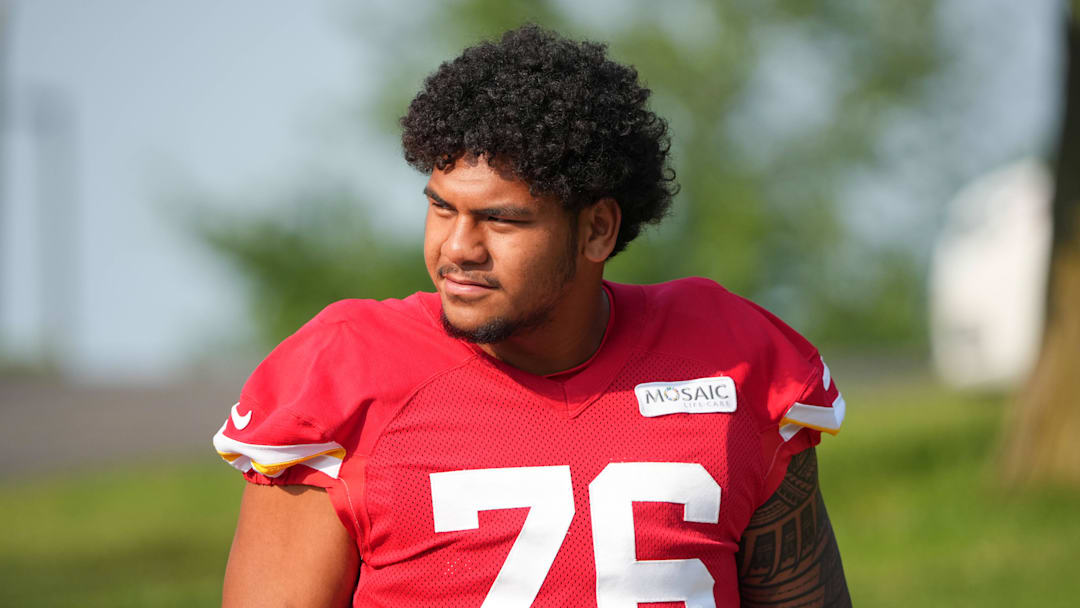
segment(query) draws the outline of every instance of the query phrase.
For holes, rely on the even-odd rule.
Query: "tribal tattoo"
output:
[[[754,514],[743,534],[736,559],[739,571],[741,607],[816,608],[820,607],[841,608],[851,606],[838,547],[818,485],[816,453],[812,448],[792,457],[781,486]]]

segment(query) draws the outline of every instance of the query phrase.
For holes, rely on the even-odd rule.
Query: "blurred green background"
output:
[[[374,157],[396,155],[397,120],[426,73],[466,45],[530,20],[572,36],[607,41],[614,58],[633,64],[653,92],[653,108],[671,122],[674,167],[682,188],[671,217],[611,262],[609,279],[651,283],[688,275],[708,276],[768,307],[812,339],[827,357],[850,406],[844,432],[819,448],[823,485],[856,606],[1072,606],[1080,583],[1072,573],[1080,559],[1080,488],[1060,481],[1011,484],[999,472],[1021,382],[1014,381],[962,392],[931,372],[928,270],[949,199],[974,177],[1020,158],[1056,159],[1067,103],[1053,102],[1064,88],[1066,2],[1043,2],[1044,23],[1034,32],[1011,28],[1008,4],[927,0],[887,3],[806,0],[615,2],[457,0],[453,2],[337,3],[328,12],[359,56],[356,89],[317,128],[365,133]],[[391,197],[365,184],[389,178],[380,165],[327,148],[273,181],[222,193],[173,168],[153,184],[145,202],[203,260],[242,292],[244,326],[213,325],[213,336],[166,376],[88,379],[72,369],[63,344],[28,349],[6,344],[0,383],[0,443],[16,466],[0,477],[0,606],[186,606],[216,604],[242,483],[209,449],[209,439],[249,370],[266,351],[331,301],[347,297],[395,298],[430,286],[419,257],[420,180]],[[1054,80],[1046,90],[1017,91],[994,78],[1012,47],[1040,44],[1054,51],[1044,56]],[[1008,114],[1046,106],[1054,118],[1044,124]],[[260,27],[259,4],[248,3],[252,28]],[[0,15],[18,15],[18,3],[0,3]],[[185,293],[182,275],[168,296]],[[297,43],[284,34],[266,45]]]
[[[897,112],[929,113],[934,106],[929,83],[948,65],[947,49],[935,19],[935,2],[920,0],[889,8],[857,3],[789,1],[757,3],[705,2],[611,4],[617,15],[560,2],[505,2],[476,0],[430,6],[403,31],[378,38],[390,65],[366,105],[371,120],[395,136],[398,120],[424,75],[469,42],[490,37],[529,20],[577,37],[595,37],[608,42],[614,58],[634,65],[654,93],[654,109],[671,122],[674,166],[682,190],[671,217],[611,263],[607,276],[618,281],[651,283],[694,274],[711,277],[765,305],[822,345],[914,350],[926,346],[922,271],[929,239],[877,239],[844,220],[845,206],[865,204],[844,198],[844,190],[857,174],[881,169],[890,159],[881,148]],[[191,221],[198,232],[248,279],[264,344],[273,345],[331,301],[346,297],[395,297],[428,286],[424,266],[416,263],[418,239],[371,231],[371,216],[386,213],[386,205],[359,195],[330,191],[313,179],[310,187],[292,193],[287,203],[260,216],[223,216],[200,206]],[[378,35],[379,22],[357,22],[358,36]]]

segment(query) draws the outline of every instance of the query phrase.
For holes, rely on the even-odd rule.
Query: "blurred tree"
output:
[[[1071,0],[1071,9],[1065,16],[1066,66],[1063,112],[1057,158],[1053,212],[1054,231],[1046,323],[1041,354],[1035,370],[1026,388],[1018,398],[1005,443],[1004,476],[1010,482],[1052,480],[1080,484],[1080,455],[1076,450],[1076,437],[1080,436],[1080,0]]]
[[[304,188],[288,197],[288,203],[262,216],[246,214],[228,215],[203,208],[188,214],[194,232],[237,267],[249,287],[252,313],[257,336],[263,346],[272,346],[290,334],[330,302],[352,297],[385,298],[400,297],[430,286],[419,248],[377,235],[370,227],[367,211],[360,198],[347,190],[324,187]]]
[[[366,15],[357,25],[366,40],[376,39],[388,66],[375,113],[393,133],[409,98],[435,61],[456,55],[462,47],[530,20],[574,37],[607,40],[616,59],[634,64],[655,95],[653,107],[672,122],[674,165],[683,189],[672,218],[613,260],[608,275],[617,281],[654,282],[687,275],[705,275],[764,304],[819,342],[859,345],[920,343],[923,339],[922,275],[915,254],[853,239],[837,202],[841,187],[852,173],[877,162],[880,134],[898,112],[920,102],[926,80],[942,62],[932,0],[914,0],[900,4],[846,2],[838,0],[697,0],[675,3],[460,0],[420,5],[426,12],[412,20],[414,31],[390,30]],[[256,306],[274,308],[259,314],[260,323],[270,323],[266,336],[277,340],[327,302],[331,293],[367,297],[405,294],[396,279],[424,275],[418,254],[405,254],[383,235],[367,234],[358,226],[352,249],[331,253],[321,226],[267,217],[244,226],[242,221],[210,233],[210,243],[245,270],[257,294]],[[379,261],[356,273],[352,255]],[[336,203],[363,208],[359,201],[340,199]],[[309,266],[322,263],[344,267],[336,270]],[[313,286],[313,282],[348,281],[337,285]],[[363,210],[349,215],[350,221],[362,221]],[[260,299],[283,298],[274,305]]]

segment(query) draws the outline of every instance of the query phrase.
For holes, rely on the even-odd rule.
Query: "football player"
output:
[[[423,255],[436,291],[388,301],[349,300],[332,304],[272,351],[249,378],[213,445],[248,480],[225,576],[224,603],[229,606],[418,606],[461,607],[596,606],[849,606],[839,553],[818,485],[814,448],[823,432],[836,433],[844,417],[844,401],[816,349],[776,317],[709,280],[693,278],[646,286],[606,282],[603,265],[666,211],[676,188],[668,164],[667,126],[645,105],[649,94],[633,68],[608,60],[604,45],[572,41],[533,25],[465,50],[430,75],[402,118],[405,159],[430,177],[423,191],[427,206]]]

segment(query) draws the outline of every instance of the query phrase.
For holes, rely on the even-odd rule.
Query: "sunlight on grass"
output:
[[[881,395],[862,390],[848,395],[849,416],[842,434],[825,440],[819,450],[823,489],[842,551],[853,600],[860,606],[1072,606],[1080,587],[1074,572],[1080,556],[1080,491],[1050,488],[1015,491],[998,486],[992,466],[1005,399],[960,398],[931,388]]]

